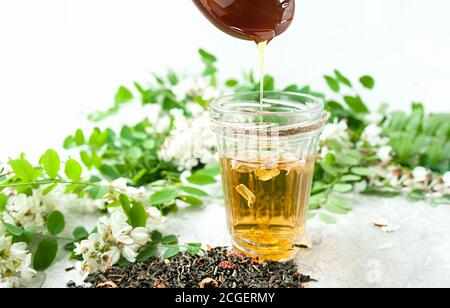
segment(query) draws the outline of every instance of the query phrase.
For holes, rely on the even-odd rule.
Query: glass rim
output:
[[[301,115],[324,110],[325,102],[320,98],[302,93],[287,91],[264,91],[263,93],[268,95],[273,94],[277,94],[307,99],[302,103],[294,101],[289,101],[289,106],[286,101],[274,99],[279,104],[285,103],[287,107],[292,107],[292,110],[286,111],[280,111],[254,110],[242,110],[236,109],[236,106],[230,106],[230,108],[226,108],[223,104],[237,102],[232,99],[241,96],[260,95],[261,91],[247,91],[249,92],[231,93],[225,94],[212,101],[210,108],[213,111],[221,113],[230,113],[248,115],[250,114],[256,116],[279,116],[283,117]],[[304,103],[312,104],[315,106],[305,109],[296,109],[294,105],[305,106]],[[260,103],[256,100],[251,103]]]

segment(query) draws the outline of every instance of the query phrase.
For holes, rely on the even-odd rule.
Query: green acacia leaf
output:
[[[369,113],[369,109],[368,108],[364,103],[361,98],[362,97],[356,96],[346,96],[345,95],[344,100],[346,103],[354,112],[359,113],[365,114]]]
[[[190,183],[202,186],[207,185],[213,184],[217,182],[215,178],[211,176],[202,174],[195,174],[187,178],[187,179]]]
[[[109,192],[109,187],[103,186],[96,186],[89,190],[89,193],[92,199],[97,200],[104,198]]]
[[[238,81],[233,79],[229,79],[231,80],[227,80],[225,84],[227,85],[225,86],[232,88],[238,85]]]
[[[139,202],[135,202],[132,207],[130,212],[130,216],[131,224],[133,228],[142,227],[146,227],[148,215],[142,203]]]
[[[336,184],[335,186],[334,184],[333,190],[337,192],[343,193],[347,193],[352,191],[353,189],[353,185],[349,184]]]
[[[200,253],[201,249],[201,244],[199,243],[189,243],[186,250],[189,254],[194,255],[194,256]]]
[[[419,190],[415,190],[411,192],[407,195],[407,197],[408,201],[413,202],[417,202],[425,200],[425,193],[423,191]]]
[[[58,183],[54,183],[54,184],[47,186],[43,191],[43,195],[46,196],[52,192],[58,185]]]
[[[394,197],[399,196],[401,195],[401,191],[395,190],[396,189],[381,188],[374,186],[368,186],[365,191],[361,192],[361,194],[369,196],[374,196],[382,198],[390,198]]]
[[[93,163],[91,158],[87,151],[81,151],[80,154],[80,159],[83,164],[89,169],[92,168]]]
[[[158,248],[155,246],[149,246],[140,252],[136,259],[139,262],[143,262],[147,261],[152,257],[154,257],[158,255]]]
[[[119,197],[120,202],[124,211],[128,217],[130,217],[131,209],[131,202],[127,196],[123,194],[122,193]]]
[[[173,246],[175,247],[171,247],[166,250],[163,256],[164,259],[169,259],[177,255],[181,251],[179,246]]]
[[[355,167],[356,168],[352,168],[351,171],[353,174],[364,177],[369,177],[373,175],[373,171],[369,168]]]
[[[332,186],[329,184],[327,184],[319,181],[315,181],[313,184],[311,195],[315,195],[319,194],[327,190]]]
[[[72,253],[75,249],[76,247],[75,243],[77,242],[70,242],[66,244],[63,247],[64,249],[68,251],[72,251]]]
[[[438,198],[433,200],[433,204],[436,206],[441,205],[450,205],[450,195],[445,195],[441,198]]]
[[[330,212],[334,214],[344,215],[348,213],[348,211],[342,208],[331,202],[329,202],[323,207],[326,209]]]
[[[329,201],[335,205],[339,207],[348,211],[352,210],[353,206],[349,202],[349,201],[342,197],[331,194],[329,197]]]
[[[132,266],[133,264],[122,256],[119,260],[117,264],[119,267],[124,268],[128,268]]]
[[[75,240],[76,241],[78,242],[83,240],[89,237],[89,232],[83,227],[78,227],[73,230],[72,234]]]
[[[29,245],[32,243],[36,235],[36,233],[31,231],[24,230],[23,234],[19,236],[14,236],[13,239],[13,243],[25,243]]]
[[[151,243],[155,245],[161,243],[161,242],[163,238],[163,237],[162,233],[156,230],[151,233]]]
[[[5,228],[11,235],[15,236],[19,236],[23,235],[24,231],[24,229],[20,227],[16,226],[12,224],[7,223],[3,221],[3,225]]]
[[[352,84],[348,78],[343,75],[340,71],[336,70],[334,72],[337,79],[340,82],[345,85],[351,88],[352,86]]]
[[[178,195],[178,193],[175,189],[169,188],[167,188],[156,193],[151,196],[150,195],[149,201],[151,205],[162,205],[166,204],[175,203],[174,202]]]
[[[65,167],[65,173],[67,177],[71,180],[75,182],[80,180],[81,179],[82,171],[82,167],[76,160],[70,159],[66,162]]]
[[[340,86],[338,81],[332,77],[330,76],[325,76],[325,79],[327,83],[331,90],[337,93],[340,91]]]
[[[55,235],[59,234],[64,230],[65,226],[65,219],[63,214],[59,211],[53,211],[49,216],[47,222],[47,228],[49,232],[53,235]]]
[[[203,60],[209,63],[212,63],[217,62],[217,58],[215,56],[203,49],[199,49],[199,51],[198,51],[202,59]]]
[[[338,170],[331,164],[325,160],[322,160],[320,163],[320,165],[324,171],[334,177],[336,177],[338,174]]]
[[[103,175],[109,179],[111,180],[115,180],[119,178],[120,178],[121,175],[120,174],[116,167],[108,165],[101,165],[99,169],[102,174]]]
[[[63,145],[64,149],[68,150],[72,148],[76,147],[76,142],[74,137],[72,136],[68,136],[64,141]]]
[[[169,235],[162,238],[161,243],[164,245],[174,245],[178,243],[178,239],[177,236],[173,235]]]
[[[108,204],[107,205],[106,207],[109,209],[115,208],[121,206],[121,204],[120,200],[116,200]]]
[[[352,208],[351,204],[350,204],[344,199],[334,195],[330,195],[325,206],[324,207],[330,212],[336,214],[344,215],[348,213]]]
[[[360,163],[363,157],[362,157],[361,153],[355,150],[343,150],[345,151],[340,151],[341,155],[336,156],[336,160],[339,164],[347,166],[356,166],[360,165]]]
[[[51,149],[50,149],[40,158],[40,163],[49,177],[52,179],[56,178],[59,172],[61,164],[60,158],[57,152]]]
[[[52,238],[46,238],[39,243],[36,251],[34,255],[33,264],[34,269],[38,271],[43,271],[50,267],[54,261],[56,257],[58,249],[58,244],[56,240]]]
[[[375,86],[375,80],[370,76],[364,76],[360,78],[360,83],[366,88],[372,90]]]
[[[20,159],[10,161],[10,165],[13,171],[18,178],[24,181],[32,181],[37,177],[37,173],[36,171],[30,163],[24,158],[18,158]]]
[[[220,175],[221,171],[220,166],[217,165],[212,167],[206,168],[200,170],[195,173],[197,175],[204,175],[212,177],[216,177],[216,176]]]
[[[309,208],[310,210],[314,210],[320,208],[327,200],[327,198],[328,192],[323,192],[311,196],[310,199],[309,204]]]
[[[336,218],[335,218],[332,216],[324,213],[320,213],[319,216],[320,220],[327,224],[336,224],[337,222]]]
[[[6,207],[8,202],[8,198],[5,194],[1,193],[0,194],[0,213],[3,212]]]
[[[128,102],[133,99],[133,95],[131,91],[127,88],[123,86],[120,86],[115,96],[115,106],[119,106],[120,105]]]
[[[192,206],[196,206],[196,207],[204,205],[204,202],[200,199],[196,197],[192,196],[179,196],[178,199],[185,203],[186,203]]]
[[[77,129],[75,133],[75,142],[77,146],[81,146],[85,144],[86,140],[84,133],[81,129]]]
[[[207,197],[210,195],[204,191],[203,190],[188,186],[180,186],[180,189],[184,192],[189,194],[192,195],[200,197]]]
[[[340,181],[343,182],[360,182],[362,179],[362,177],[358,175],[354,175],[348,174],[350,175],[345,175],[340,178]]]

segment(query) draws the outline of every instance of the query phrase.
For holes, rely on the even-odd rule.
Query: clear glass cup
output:
[[[296,251],[296,244],[303,234],[306,222],[315,162],[319,144],[319,137],[330,115],[324,109],[324,102],[317,98],[297,93],[277,92],[265,92],[262,105],[259,91],[225,96],[213,102],[209,112],[213,130],[217,134],[228,225],[234,248],[245,254],[262,259],[283,260],[293,257]]]

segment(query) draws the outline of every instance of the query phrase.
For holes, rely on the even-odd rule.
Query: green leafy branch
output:
[[[414,103],[410,114],[400,111],[394,112],[390,114],[386,114],[386,120],[384,124],[384,134],[390,138],[390,144],[394,149],[397,154],[398,162],[404,166],[412,168],[419,165],[426,167],[437,172],[443,173],[450,170],[450,114],[426,114],[423,104],[418,103]]]

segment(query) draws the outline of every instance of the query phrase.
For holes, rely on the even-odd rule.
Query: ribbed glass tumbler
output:
[[[308,210],[308,205],[320,135],[329,116],[324,110],[324,103],[320,99],[296,93],[278,92],[265,92],[262,104],[260,100],[260,93],[253,92],[225,96],[213,102],[210,112],[212,127],[218,138],[223,185],[228,225],[234,248],[247,255],[266,260],[283,260],[291,258],[296,252],[296,244],[304,232]]]

